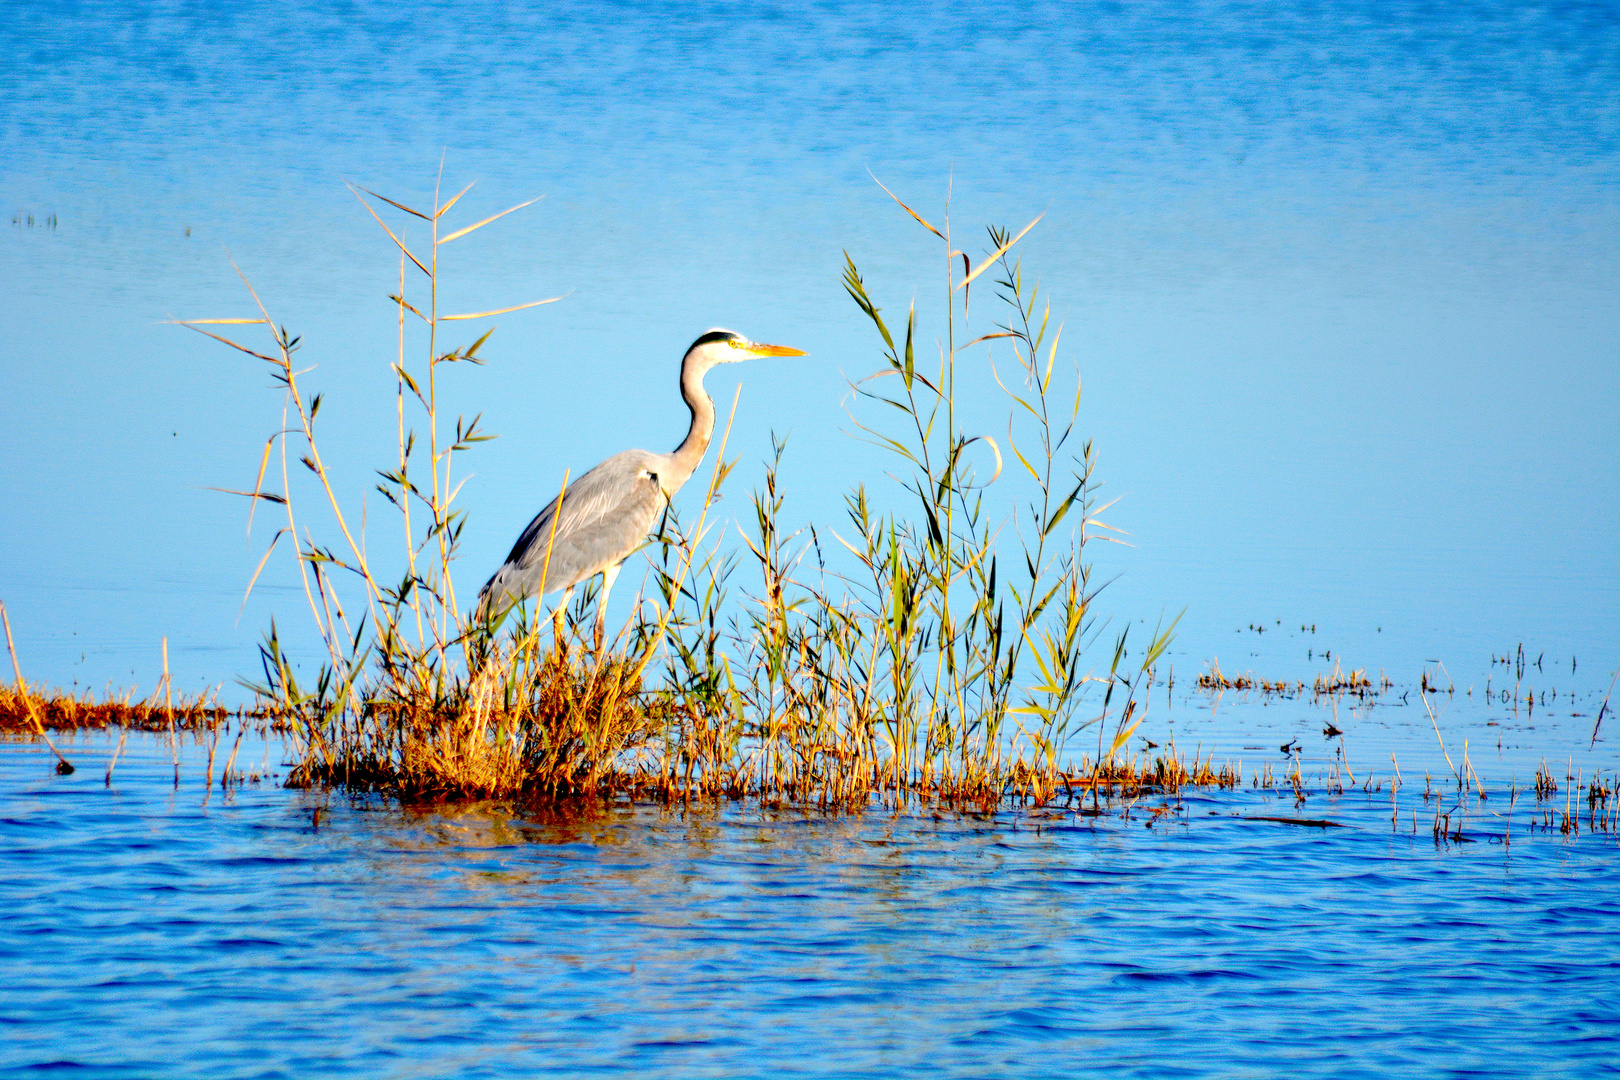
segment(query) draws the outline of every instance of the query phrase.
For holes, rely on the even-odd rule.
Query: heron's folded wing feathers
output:
[[[647,481],[639,476],[641,470],[634,450],[608,459],[579,478],[561,497],[561,509],[558,513],[558,499],[553,499],[524,530],[508,557],[507,564],[536,565],[544,559],[547,547],[551,546],[554,553],[577,545],[591,537],[609,520],[626,511],[633,513],[646,500]],[[632,543],[641,542],[639,534]]]

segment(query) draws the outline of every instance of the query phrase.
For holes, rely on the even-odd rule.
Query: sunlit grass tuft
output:
[[[172,704],[150,699],[136,699],[132,692],[108,693],[99,698],[88,689],[75,694],[28,685],[23,690],[13,685],[0,687],[0,731],[35,732],[35,717],[46,731],[66,731],[120,729],[167,731],[171,723],[183,730],[207,730],[242,716],[240,711],[223,708],[211,694],[176,695]]]
[[[507,627],[484,623],[458,599],[452,568],[467,519],[458,504],[460,456],[487,438],[477,419],[440,417],[441,379],[482,359],[492,329],[455,346],[441,342],[451,325],[544,304],[538,300],[464,314],[440,314],[437,251],[511,211],[453,230],[445,217],[466,191],[425,211],[357,188],[355,193],[399,252],[397,359],[392,363],[397,454],[376,488],[394,508],[403,545],[387,558],[373,552],[366,521],[347,508],[319,451],[320,395],[306,392],[293,356],[301,340],[275,322],[254,294],[255,316],[184,323],[266,364],[285,394],[285,423],[266,441],[252,486],[238,492],[282,517],[269,549],[290,544],[325,657],[312,677],[301,677],[273,623],[262,648],[264,679],[252,685],[266,714],[293,729],[299,761],[290,782],[383,788],[414,797],[579,797],[630,793],[667,800],[753,798],[768,804],[852,808],[917,800],[993,809],[1011,800],[1042,802],[1082,786],[1094,794],[1236,783],[1236,772],[1168,753],[1154,760],[1129,756],[1128,741],[1147,715],[1154,675],[1175,623],[1159,629],[1131,655],[1128,629],[1102,646],[1088,543],[1112,537],[1096,495],[1094,447],[1079,434],[1080,373],[1058,359],[1061,328],[1012,251],[1026,233],[990,229],[979,261],[955,247],[948,215],[939,227],[899,205],[939,242],[944,314],[932,362],[920,361],[916,306],[893,328],[849,255],[843,285],[876,334],[877,370],[852,388],[878,415],[856,415],[860,436],[890,455],[894,489],[851,488],[842,522],[786,531],[781,442],[754,495],[742,549],[728,549],[710,511],[732,469],[723,438],[693,526],[671,508],[651,546],[651,577],[626,626],[595,653],[579,639],[590,591],[559,621],[560,642],[526,604]],[[1000,385],[1008,412],[1004,430],[972,431],[957,404],[965,364]],[[263,325],[269,344],[253,347],[214,328]],[[972,299],[1000,313],[984,332],[968,331]],[[1071,743],[1091,728],[1097,741],[1076,766]],[[390,225],[380,204],[404,216]],[[336,538],[322,544],[312,522]]]

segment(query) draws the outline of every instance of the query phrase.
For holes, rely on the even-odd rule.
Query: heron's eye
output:
[[[750,344],[748,341],[734,337],[726,339],[726,344],[735,349],[748,349]]]

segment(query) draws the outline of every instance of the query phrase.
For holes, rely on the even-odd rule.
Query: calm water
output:
[[[1350,768],[1371,791],[1330,783],[1340,743],[1322,738],[1326,706],[1179,695],[1151,727],[1257,768],[1286,766],[1277,744],[1298,740],[1308,791],[1302,804],[1287,790],[1153,797],[1091,817],[1062,806],[984,818],[875,811],[853,818],[625,805],[574,821],[506,805],[419,810],[261,784],[204,793],[202,748],[187,745],[176,791],[166,739],[136,738],[104,788],[107,739],[64,747],[81,769],[57,778],[41,746],[0,747],[0,1021],[7,1029],[0,1062],[18,1074],[49,1064],[83,1075],[533,1075],[538,1074],[1059,1076],[1094,1067],[1135,1075],[1340,1075],[1555,1076],[1613,1072],[1620,1024],[1620,902],[1613,888],[1620,846],[1614,833],[1539,828],[1566,807],[1565,761],[1553,769],[1562,790],[1539,804],[1524,783],[1550,749],[1583,774],[1616,774],[1612,751],[1588,752],[1590,692],[1539,717],[1451,705],[1440,723],[1458,761],[1466,738],[1489,798],[1422,798],[1424,769],[1445,770],[1431,732],[1415,727],[1399,705],[1340,712]],[[283,770],[280,749],[248,741],[237,763],[272,778]],[[1457,804],[1464,843],[1435,843],[1432,816]],[[1398,752],[1407,784],[1391,801],[1389,751]],[[1266,817],[1329,819],[1338,829],[1245,820]]]
[[[806,361],[726,369],[709,380],[718,401],[743,391],[729,451],[740,459],[725,512],[743,521],[774,431],[791,434],[783,525],[838,527],[845,490],[865,481],[879,502],[897,500],[884,457],[848,435],[847,384],[878,366],[874,337],[839,284],[846,249],[891,315],[917,298],[925,354],[939,337],[937,267],[925,236],[871,181],[868,170],[936,218],[948,191],[963,250],[980,252],[984,227],[1046,216],[1024,243],[1086,385],[1080,430],[1096,440],[1110,515],[1135,546],[1095,552],[1110,612],[1151,621],[1186,609],[1177,666],[1201,666],[1248,623],[1317,624],[1354,663],[1394,667],[1433,657],[1456,667],[1524,641],[1604,665],[1620,660],[1620,182],[1620,14],[1614,4],[1089,4],[867,4],[747,8],[725,3],[405,3],[200,5],[12,0],[0,15],[0,457],[0,545],[0,580],[31,676],[53,682],[153,686],[166,636],[178,685],[200,689],[257,669],[256,640],[272,615],[296,651],[307,620],[290,565],[273,558],[245,611],[241,595],[271,535],[265,515],[249,541],[242,501],[209,489],[248,487],[281,405],[253,364],[162,320],[252,313],[231,259],[303,341],[311,389],[325,392],[326,454],[354,518],[392,450],[395,252],[342,182],[424,202],[443,158],[447,191],[479,181],[454,214],[465,224],[536,195],[542,202],[444,250],[448,310],[476,311],[566,293],[564,302],[497,320],[486,367],[447,379],[449,403],[502,436],[468,459],[465,576],[482,582],[563,475],[633,445],[666,450],[684,433],[673,364],[698,331],[717,324],[810,350]],[[1003,436],[1008,408],[981,355],[962,377],[968,429]],[[373,557],[395,558],[392,523],[370,506]],[[999,516],[1021,499],[1011,472],[989,496]],[[992,331],[997,312],[981,287],[970,332]],[[1314,675],[1303,650],[1277,677]]]

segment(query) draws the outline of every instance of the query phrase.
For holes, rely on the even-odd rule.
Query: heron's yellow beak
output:
[[[747,346],[747,350],[757,356],[802,356],[807,355],[804,351],[785,346],[754,343],[750,342]]]

